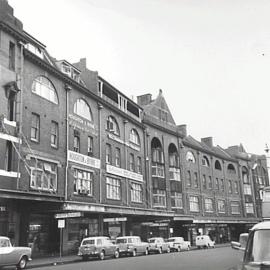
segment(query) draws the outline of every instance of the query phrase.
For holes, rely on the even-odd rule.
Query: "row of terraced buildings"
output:
[[[15,244],[32,246],[34,256],[58,252],[61,238],[64,253],[75,253],[81,239],[85,236],[107,235],[113,238],[122,235],[139,235],[145,240],[151,236],[182,236],[193,243],[197,234],[209,234],[217,243],[226,242],[237,238],[239,234],[261,219],[261,195],[263,187],[269,185],[266,157],[247,153],[242,145],[225,148],[214,145],[211,137],[203,138],[199,141],[188,135],[186,125],[177,125],[174,120],[161,90],[154,100],[150,94],[138,96],[136,102],[126,96],[97,73],[86,68],[86,58],[72,64],[65,60],[55,60],[47,51],[45,45],[23,30],[23,25],[13,14],[13,10],[6,0],[0,0],[0,235],[8,235]]]

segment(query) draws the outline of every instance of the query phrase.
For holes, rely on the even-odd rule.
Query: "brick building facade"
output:
[[[113,238],[119,235],[140,235],[144,240],[151,236],[182,236],[192,241],[198,233],[207,233],[218,242],[230,241],[261,219],[261,189],[269,184],[265,156],[248,155],[242,146],[225,149],[213,145],[212,137],[204,138],[199,142],[187,134],[186,125],[176,125],[161,90],[155,100],[149,93],[139,97],[136,104],[98,74],[86,68],[86,58],[72,64],[65,60],[56,60],[49,55],[45,46],[23,30],[23,24],[13,16],[13,10],[5,0],[0,0],[0,162],[0,235],[8,235],[15,244],[32,246],[34,257],[59,251],[60,231],[58,227],[58,219],[65,219],[65,226],[62,231],[63,253],[72,253],[76,251],[81,238],[87,235],[108,235]],[[38,243],[33,242],[36,235],[39,239]]]

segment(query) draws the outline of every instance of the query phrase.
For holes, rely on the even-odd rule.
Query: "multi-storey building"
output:
[[[59,250],[60,240],[64,253],[76,252],[80,240],[85,236],[108,235],[113,238],[119,235],[139,235],[144,239],[153,236],[183,236],[192,241],[198,233],[207,233],[218,242],[229,241],[248,228],[248,224],[256,223],[261,218],[261,187],[269,184],[265,156],[248,155],[242,147],[230,147],[226,149],[213,145],[212,137],[204,138],[199,142],[187,134],[186,125],[176,125],[161,90],[155,100],[150,94],[139,96],[136,103],[118,90],[97,73],[86,68],[86,58],[72,64],[65,60],[57,60],[51,57],[43,44],[24,31],[22,23],[13,16],[13,10],[5,0],[0,0],[0,177],[0,235],[8,235],[15,244],[32,246],[34,256]]]

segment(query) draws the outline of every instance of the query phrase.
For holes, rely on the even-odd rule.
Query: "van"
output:
[[[210,247],[214,248],[215,246],[215,242],[211,240],[209,236],[207,235],[201,235],[196,237],[196,247],[201,248],[210,248]]]

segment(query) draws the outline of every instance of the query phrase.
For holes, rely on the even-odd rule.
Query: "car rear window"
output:
[[[155,243],[156,240],[154,239],[149,239],[148,242],[151,243]]]
[[[117,238],[116,243],[127,243],[127,239],[123,238],[125,239],[118,239]]]
[[[174,242],[176,240],[174,239],[167,239],[166,243],[167,242]]]
[[[95,240],[93,239],[88,240],[90,239],[86,240],[85,239],[82,243],[82,245],[94,245],[95,244]]]

